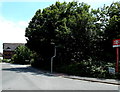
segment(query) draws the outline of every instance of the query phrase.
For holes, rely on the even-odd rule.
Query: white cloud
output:
[[[24,28],[26,28],[28,24],[28,22],[26,21],[19,21],[18,23],[19,27]]]
[[[0,52],[2,52],[2,43],[25,43],[26,42],[25,38],[24,34],[25,36],[25,28],[27,27],[28,23],[25,21],[21,21],[15,22],[8,20],[7,20],[2,17],[0,17]]]

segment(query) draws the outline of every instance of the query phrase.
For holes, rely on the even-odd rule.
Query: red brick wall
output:
[[[3,59],[12,59],[10,58],[14,55],[14,51],[3,51]]]

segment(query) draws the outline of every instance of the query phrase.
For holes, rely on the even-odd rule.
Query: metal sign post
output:
[[[51,57],[51,74],[53,71],[53,58],[57,57],[56,56],[56,47],[55,45],[54,51],[54,55],[55,56]]]
[[[55,57],[52,57],[51,60],[51,74],[53,71],[53,58]]]
[[[120,39],[117,39],[113,40],[113,47],[116,47],[116,73],[120,72],[119,71],[119,51],[120,43]]]
[[[120,48],[116,47],[116,71],[118,74],[119,68],[118,70],[119,66],[119,49]]]

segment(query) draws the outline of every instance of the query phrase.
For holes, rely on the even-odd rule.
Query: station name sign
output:
[[[120,47],[120,39],[114,39],[113,42],[113,47]]]

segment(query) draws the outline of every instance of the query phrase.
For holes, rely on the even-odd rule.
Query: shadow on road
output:
[[[8,71],[13,71],[17,73],[30,73],[32,75],[40,75],[50,77],[56,77],[63,76],[64,78],[75,79],[85,81],[95,82],[104,83],[118,85],[120,82],[120,81],[114,80],[110,80],[106,81],[106,79],[102,79],[92,78],[83,77],[71,76],[65,74],[57,73],[50,73],[49,71],[45,71],[34,68],[30,66],[26,66],[24,67],[21,65],[17,65],[19,66],[13,64],[11,64],[15,66],[13,67],[9,67],[11,66],[5,67],[3,67],[2,71],[8,72],[6,71],[10,72]],[[120,89],[120,86],[117,88]]]
[[[15,67],[7,68],[3,68],[2,71],[15,71],[17,73],[31,73],[33,75],[42,75],[52,77],[56,77],[60,75],[56,75],[51,73],[47,71],[45,71],[39,70],[30,66],[26,66],[28,67],[17,67],[13,68]]]

